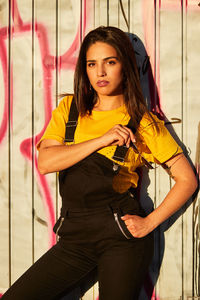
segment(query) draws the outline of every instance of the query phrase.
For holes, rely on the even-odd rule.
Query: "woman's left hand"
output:
[[[147,217],[142,217],[135,215],[131,215],[127,214],[120,218],[125,222],[125,223],[128,229],[133,236],[133,237],[138,238],[144,237],[145,236],[153,230],[153,229]]]

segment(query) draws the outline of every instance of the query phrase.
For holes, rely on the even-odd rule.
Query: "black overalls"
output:
[[[121,166],[96,152],[69,168],[60,172],[59,177],[60,194],[62,198],[61,216],[54,227],[54,230],[60,238],[57,244],[52,248],[27,271],[5,295],[5,299],[26,300],[42,300],[59,299],[73,288],[80,284],[84,278],[97,269],[99,285],[100,300],[136,300],[153,254],[153,239],[151,234],[143,238],[134,238],[128,230],[121,216],[125,214],[132,214],[144,216],[144,212],[136,198],[134,190],[128,190],[123,193],[119,193],[113,184],[115,176],[118,176]],[[66,141],[73,142],[78,117],[78,113],[74,101],[72,101],[68,122],[66,126]],[[118,161],[123,161],[127,151],[126,147],[117,147],[113,158]],[[127,126],[131,127],[131,120]]]

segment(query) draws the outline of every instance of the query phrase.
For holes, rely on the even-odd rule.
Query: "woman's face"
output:
[[[122,77],[123,79],[122,65],[121,61],[120,61],[116,50],[111,45],[101,42],[96,42],[90,46],[86,54],[86,69],[89,80],[92,86],[97,93],[98,97],[105,96],[111,96],[118,95],[122,94]]]

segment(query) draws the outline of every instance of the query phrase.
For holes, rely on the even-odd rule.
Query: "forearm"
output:
[[[101,148],[111,145],[117,145],[121,146],[125,144],[128,146],[131,143],[129,142],[134,140],[134,136],[130,129],[124,126],[117,124],[103,135],[97,138],[92,139],[78,144],[73,144],[69,146],[63,145],[56,141],[57,140],[46,139],[42,141],[39,150],[38,163],[38,167],[41,174],[45,174],[53,172],[60,171],[69,167],[75,164]]]
[[[147,217],[148,221],[149,219],[149,224],[151,224],[152,228],[151,230],[155,229],[158,226],[177,211],[177,210],[181,208],[192,195],[196,189],[197,185],[197,183],[195,179],[191,181],[177,181],[160,205],[150,214]]]
[[[53,172],[60,171],[69,167],[70,167],[83,159],[102,147],[103,147],[102,139],[98,138],[77,144],[73,144],[69,146],[67,145],[56,145],[47,147],[43,147],[39,152],[38,161],[38,167],[41,174],[45,174]]]

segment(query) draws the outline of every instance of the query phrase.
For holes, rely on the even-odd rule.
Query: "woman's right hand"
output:
[[[45,174],[65,169],[75,164],[81,160],[88,156],[94,152],[104,147],[113,145],[117,145],[121,146],[125,145],[129,148],[131,140],[134,143],[135,138],[131,130],[125,126],[121,125],[116,125],[109,130],[103,135],[100,137],[96,138],[77,144],[68,145],[64,145],[55,140],[47,139],[43,140],[40,145],[38,159],[38,167],[41,174]]]
[[[103,141],[102,142],[103,147],[115,145],[121,146],[126,145],[124,146],[129,147],[131,142],[135,142],[135,137],[132,131],[127,127],[120,124],[118,124],[116,125],[108,131],[102,136],[99,138]]]

